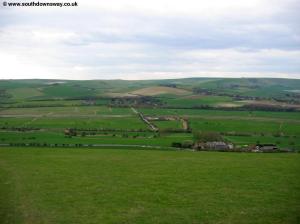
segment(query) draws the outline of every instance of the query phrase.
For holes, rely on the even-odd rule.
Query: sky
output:
[[[27,79],[31,78],[56,79],[152,79],[195,77],[255,77],[300,78],[300,0],[150,0],[76,0],[78,7],[9,7],[2,4],[4,0],[0,0],[0,68],[0,79]],[[31,0],[5,0],[9,2],[31,2]],[[42,2],[59,2],[59,0],[43,0]]]

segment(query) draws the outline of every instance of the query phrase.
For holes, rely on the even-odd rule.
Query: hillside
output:
[[[156,80],[126,81],[128,80],[95,80],[85,81],[63,80],[0,80],[0,97],[1,107],[10,104],[22,106],[41,103],[48,105],[53,103],[52,101],[57,99],[61,103],[65,100],[92,100],[96,103],[105,104],[110,103],[114,104],[112,100],[120,98],[140,98],[146,95],[147,99],[146,104],[174,107],[186,107],[190,108],[207,106],[212,107],[240,107],[246,105],[253,107],[277,107],[298,109],[300,102],[300,80],[285,79],[249,78],[232,79],[208,78],[188,78],[184,79]],[[132,100],[124,103],[122,99],[117,102],[128,105],[132,103]],[[145,104],[144,99],[138,100],[138,104]]]

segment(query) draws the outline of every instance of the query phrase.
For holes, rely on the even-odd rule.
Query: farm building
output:
[[[206,142],[204,143],[202,142],[195,144],[195,148],[199,150],[212,150],[216,151],[231,150],[234,148],[232,144],[231,143],[227,143],[222,141],[214,141],[212,142]]]
[[[256,145],[256,149],[257,151],[266,152],[273,152],[279,149],[278,148],[275,144],[258,144]]]

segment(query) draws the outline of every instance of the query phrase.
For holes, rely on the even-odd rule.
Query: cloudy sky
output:
[[[144,79],[194,77],[275,77],[300,78],[300,0],[138,0],[77,0],[78,7],[15,7],[1,6],[4,0],[0,0],[0,79],[27,78],[93,79]],[[40,2],[59,2],[59,0],[40,0]],[[9,2],[16,2],[19,0],[5,0]]]

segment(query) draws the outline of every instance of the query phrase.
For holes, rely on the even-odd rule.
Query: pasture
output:
[[[63,131],[52,131],[35,131],[21,132],[23,133],[11,131],[0,132],[0,144],[20,143],[31,144],[38,143],[42,145],[43,143],[52,144],[82,144],[105,145],[107,144],[112,145],[142,145],[153,146],[170,147],[173,142],[181,142],[194,139],[190,134],[180,133],[171,133],[157,134],[149,131],[147,132],[109,132],[105,131],[96,133],[92,135],[82,136],[80,133],[76,136],[70,137],[66,137]]]
[[[49,117],[54,116],[65,115],[72,116],[105,115],[128,115],[133,114],[132,110],[129,108],[119,108],[113,107],[115,108],[104,106],[69,106],[67,107],[39,107],[37,110],[37,107],[29,108],[7,108],[0,110],[0,117],[1,115],[32,116],[40,116],[40,115]]]
[[[150,120],[150,122],[158,128],[158,133],[151,131],[151,127],[140,118],[134,109],[123,107],[112,107],[100,105],[102,106],[76,106],[54,107],[26,108],[4,108],[0,111],[1,143],[21,143],[25,143],[74,144],[123,144],[168,146],[169,147],[175,142],[181,142],[193,140],[193,132],[198,131],[212,131],[220,133],[227,140],[236,145],[250,145],[258,142],[275,144],[281,147],[299,150],[300,146],[299,141],[300,131],[299,127],[300,123],[300,112],[276,112],[254,111],[232,111],[189,109],[137,108],[135,109],[146,116],[166,118],[158,120]],[[77,136],[73,136],[73,138],[66,138],[63,131],[68,128],[81,129]],[[183,121],[179,118],[184,118],[188,121],[189,127],[189,132],[183,129]],[[20,135],[18,130],[27,129],[32,131],[21,133],[26,138],[12,137]],[[176,132],[183,132],[178,134],[183,137],[176,138]],[[27,134],[32,140],[26,139]],[[82,137],[82,131],[87,131]],[[92,134],[91,131],[97,131]],[[147,132],[151,132],[148,136]]]
[[[299,90],[299,80],[269,79],[236,79],[193,78],[189,79],[131,81],[119,80],[92,80],[88,81],[56,80],[0,80],[0,224],[21,223],[104,223],[170,223],[267,224],[300,223],[300,156],[300,129],[299,94],[293,90]],[[233,150],[243,152],[205,152],[193,151],[207,141],[222,141],[223,145],[233,145]],[[275,144],[278,148],[292,153],[258,153],[253,152],[256,144]],[[216,140],[199,140],[201,136],[214,136]]]
[[[232,117],[236,117],[240,119],[256,119],[262,118],[266,119],[270,118],[281,119],[285,119],[300,120],[300,113],[298,112],[284,112],[262,111],[253,111],[223,110],[212,110],[206,109],[208,110],[198,109],[172,109],[166,108],[168,109],[162,108],[143,108],[138,110],[140,111],[146,115],[150,116],[171,115],[194,116],[207,117],[226,117],[224,118]]]
[[[3,127],[11,127],[15,128],[17,127],[30,128],[63,129],[67,128],[96,129],[132,129],[130,130],[137,129],[142,129],[146,130],[147,126],[137,117],[82,117],[66,116],[64,117],[45,117],[23,118],[0,118],[0,125]],[[130,126],[127,125],[130,124]]]
[[[163,121],[153,121],[152,123],[154,124],[159,128],[163,130],[170,129],[183,129],[182,122],[178,120],[167,120]]]
[[[0,215],[1,223],[130,223],[239,223],[259,223],[263,224],[286,223],[295,223],[299,222],[300,203],[300,181],[299,177],[300,167],[300,158],[298,154],[265,154],[197,152],[115,149],[88,149],[84,150],[74,149],[20,148],[11,148],[0,148]]]
[[[190,118],[192,128],[206,130],[210,131],[225,132],[223,133],[230,132],[241,133],[246,134],[244,133],[265,134],[273,134],[280,133],[288,135],[300,135],[300,129],[292,121],[288,122],[278,121],[251,120],[235,119],[224,119],[208,118],[204,119],[200,118]]]

